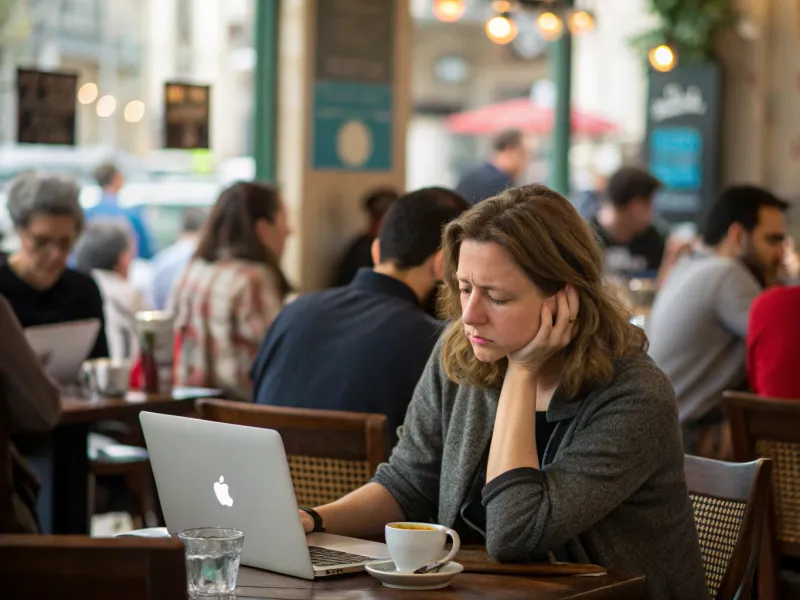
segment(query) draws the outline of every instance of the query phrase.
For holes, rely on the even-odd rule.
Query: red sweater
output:
[[[750,315],[747,339],[747,367],[750,389],[760,396],[800,399],[800,307],[800,287],[782,287],[772,289],[759,296],[753,304]]]

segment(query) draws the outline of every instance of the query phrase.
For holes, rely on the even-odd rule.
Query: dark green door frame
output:
[[[569,155],[571,139],[571,99],[572,53],[572,37],[566,25],[564,35],[552,45],[550,52],[551,73],[556,91],[552,147],[552,179],[551,184],[555,190],[565,195],[569,194],[570,188],[570,174]],[[562,5],[567,8],[574,6],[574,0],[563,0]]]
[[[253,149],[256,179],[275,183],[276,173],[278,48],[280,0],[254,0],[256,4],[254,42],[257,59],[254,83],[254,145]],[[570,178],[569,155],[571,136],[571,106],[572,38],[567,28],[561,39],[553,44],[550,54],[551,71],[557,94],[554,115],[552,169],[552,186],[563,194],[569,194]],[[574,4],[574,0],[563,0],[563,5],[571,8]]]
[[[255,164],[255,180],[276,183],[277,103],[278,44],[280,0],[254,0],[256,4],[254,43],[257,59],[254,77],[254,115],[253,156]]]

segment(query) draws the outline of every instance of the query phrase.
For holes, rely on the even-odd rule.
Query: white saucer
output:
[[[152,528],[147,528],[130,531],[117,534],[113,537],[134,537],[157,538],[167,538],[172,537],[166,527],[154,527]]]
[[[449,562],[437,573],[416,574],[410,573],[398,573],[392,561],[371,564],[366,566],[366,571],[372,576],[381,581],[384,586],[395,589],[414,590],[432,590],[447,587],[453,578],[463,571],[463,566],[456,562]]]

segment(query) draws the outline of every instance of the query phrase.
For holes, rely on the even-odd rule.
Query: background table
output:
[[[220,391],[206,388],[175,388],[168,394],[148,394],[132,391],[123,398],[110,398],[86,399],[66,397],[62,398],[62,415],[59,425],[53,435],[53,481],[51,497],[52,531],[58,534],[88,534],[90,522],[88,493],[89,485],[89,462],[87,454],[88,435],[91,425],[101,420],[134,418],[142,411],[181,415],[185,415],[193,411],[195,399],[219,396]]]
[[[644,600],[646,596],[644,577],[612,572],[608,575],[587,577],[546,577],[495,575],[463,573],[454,578],[449,587],[430,591],[411,591],[387,588],[368,574],[346,575],[309,581],[241,566],[236,593],[237,600],[248,598],[262,598],[294,600],[331,600],[336,599],[359,600],[411,598],[415,600],[459,600],[485,598],[504,600],[563,600],[574,598],[584,600]]]

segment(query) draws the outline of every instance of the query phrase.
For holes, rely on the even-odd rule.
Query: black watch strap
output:
[[[298,508],[307,513],[313,519],[314,525],[312,532],[325,532],[323,525],[323,521],[319,513],[312,508],[302,506]]]

